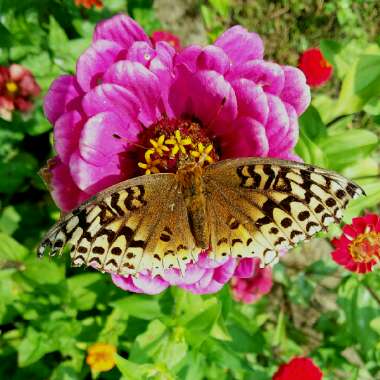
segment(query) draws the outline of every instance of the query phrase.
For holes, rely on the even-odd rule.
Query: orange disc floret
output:
[[[372,270],[373,266],[380,260],[380,217],[375,214],[368,214],[362,217],[352,218],[352,224],[343,226],[343,234],[338,238],[333,239],[332,242],[335,248],[332,254],[334,261],[343,266],[350,271],[360,273],[366,273]]]
[[[115,365],[115,360],[116,348],[114,345],[105,343],[96,343],[88,347],[88,354],[86,358],[86,363],[90,366],[93,371],[102,372],[108,371],[112,369]]]

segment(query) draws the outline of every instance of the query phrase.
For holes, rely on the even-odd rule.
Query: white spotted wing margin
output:
[[[259,257],[263,265],[270,265],[278,261],[279,254],[294,246],[301,241],[309,240],[317,231],[326,230],[329,223],[341,221],[344,210],[351,199],[364,195],[364,191],[357,185],[339,174],[317,167],[296,162],[267,158],[243,158],[222,161],[206,167],[203,174],[203,178],[206,190],[208,219],[210,226],[212,253],[216,259],[226,256],[241,257]]]
[[[179,189],[175,174],[167,173],[142,176],[119,183],[98,194],[68,214],[49,230],[38,249],[38,255],[43,256],[46,250],[52,256],[62,253],[63,248],[67,245],[71,248],[70,255],[74,266],[87,265],[102,271],[124,275],[135,274],[146,269],[158,274],[167,269],[176,268],[183,270],[188,262],[197,260],[197,256],[200,250],[195,247],[195,243],[189,225],[185,203]]]

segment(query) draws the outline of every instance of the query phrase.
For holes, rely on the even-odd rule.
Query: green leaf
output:
[[[200,312],[190,319],[187,320],[185,326],[185,331],[186,339],[190,345],[195,346],[200,346],[204,340],[207,336],[212,327],[219,317],[221,310],[221,306],[216,298],[212,298],[204,302],[203,308]]]
[[[218,12],[221,17],[226,18],[229,16],[230,6],[230,1],[228,0],[209,0],[209,2],[216,12]]]
[[[55,17],[51,16],[49,18],[49,29],[48,42],[52,50],[61,52],[66,49],[66,45],[68,41],[68,39],[66,33],[54,18]]]
[[[329,163],[329,167],[335,170],[340,171],[345,167],[355,163],[369,154],[378,146],[378,137],[372,132],[367,130],[351,129],[343,132],[339,134],[335,134],[326,138],[320,142],[320,146],[323,150]]]
[[[334,67],[338,66],[335,59],[336,55],[340,53],[342,49],[342,45],[338,42],[333,40],[321,40],[320,44],[319,45],[322,52],[327,61],[331,63]]]
[[[0,232],[0,261],[7,260],[16,261],[20,261],[28,255],[28,250],[11,237],[5,234]]]
[[[115,357],[116,365],[122,374],[123,375],[123,379],[130,380],[142,380],[146,379],[146,375],[147,369],[149,369],[151,366],[137,364],[130,360],[128,360],[116,354]]]
[[[31,179],[29,178],[36,174],[37,168],[37,162],[35,158],[31,155],[27,153],[23,152],[10,159],[6,161],[0,162],[0,193],[12,194],[24,190],[24,186],[27,179]]]
[[[47,353],[54,349],[54,342],[45,335],[47,334],[40,333],[31,327],[29,327],[24,338],[21,342],[18,348],[18,364],[20,367],[24,367],[36,362],[41,358]]]
[[[356,277],[351,277],[339,288],[338,295],[338,303],[344,312],[346,320],[346,328],[351,337],[361,345],[364,355],[375,346],[378,340],[378,337],[375,331],[369,327],[372,320],[380,316],[380,311],[378,305],[370,293]]]
[[[319,166],[326,167],[326,162],[324,157],[324,153],[317,144],[312,141],[303,130],[304,129],[300,129],[300,137],[297,144],[295,148],[295,152],[307,163]]]
[[[12,46],[12,36],[8,29],[1,23],[0,24],[0,48],[3,47],[8,47]]]
[[[21,219],[20,215],[17,213],[16,209],[12,206],[6,206],[8,207],[4,208],[0,216],[0,230],[1,230],[7,234],[10,235],[18,229],[19,223]]]
[[[317,109],[311,105],[302,115],[299,120],[300,127],[310,140],[314,141],[314,142],[321,138],[325,137],[327,135],[327,131],[326,127],[323,122]]]
[[[157,318],[161,313],[160,306],[157,298],[152,296],[138,295],[131,295],[124,298],[114,302],[112,304],[113,307],[117,308],[131,316],[138,318],[147,320],[151,320]]]
[[[354,83],[355,94],[362,98],[365,103],[372,98],[380,95],[380,54],[378,55],[365,55],[361,56],[358,62],[357,67]]]

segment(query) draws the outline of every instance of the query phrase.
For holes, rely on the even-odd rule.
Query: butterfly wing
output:
[[[161,273],[163,269],[174,268],[183,268],[188,261],[195,260],[198,252],[189,225],[185,204],[180,192],[175,174],[155,174],[142,176],[120,183],[101,192],[68,214],[47,233],[38,250],[38,254],[42,256],[46,249],[50,249],[50,256],[60,254],[66,244],[71,245],[71,256],[73,264],[77,266],[84,264],[100,270],[124,275],[133,274],[149,269],[154,273]]]
[[[204,168],[204,182],[206,187],[208,222],[210,226],[212,251],[217,259],[229,255],[236,257],[259,257],[265,265],[277,261],[279,252],[289,249],[300,241],[310,239],[312,235],[334,222],[338,222],[342,216],[342,211],[351,199],[364,194],[362,189],[339,174],[316,167],[296,162],[262,158],[248,158],[221,161]]]

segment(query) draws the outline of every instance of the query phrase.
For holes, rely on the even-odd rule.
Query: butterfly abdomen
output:
[[[189,164],[189,165],[179,169],[177,173],[177,176],[185,202],[188,216],[189,224],[197,246],[206,250],[209,246],[209,237],[207,220],[206,215],[206,205],[205,190],[202,175],[202,168],[198,165]]]

